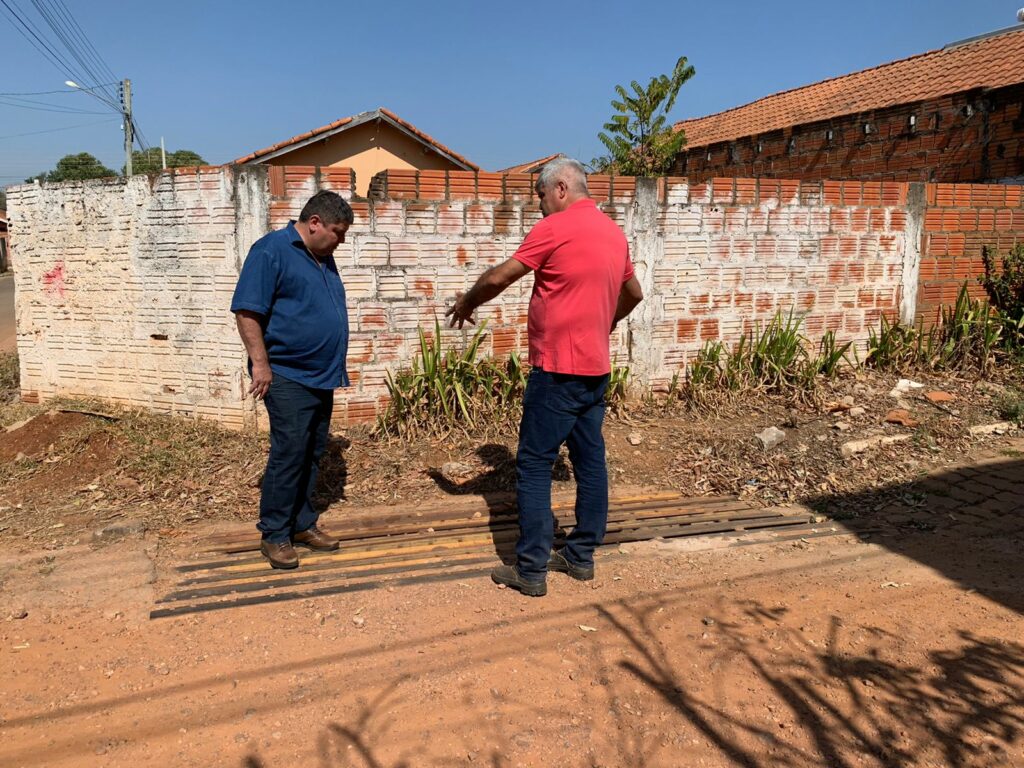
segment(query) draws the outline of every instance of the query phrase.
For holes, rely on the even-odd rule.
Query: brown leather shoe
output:
[[[328,536],[314,525],[306,530],[295,534],[292,538],[293,543],[302,545],[310,549],[318,551],[333,551],[338,549],[340,545],[340,540]]]
[[[273,568],[278,569],[293,569],[298,567],[299,561],[296,553],[291,543],[287,541],[279,543],[263,540],[260,546],[261,554],[267,558]]]

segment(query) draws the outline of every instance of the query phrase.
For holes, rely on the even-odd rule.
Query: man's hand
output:
[[[499,295],[514,282],[529,272],[530,268],[514,258],[509,258],[504,262],[485,271],[478,279],[470,290],[464,294],[457,293],[453,306],[445,313],[445,317],[451,317],[450,326],[462,329],[465,322],[475,325],[472,315],[476,308]]]
[[[249,393],[257,400],[262,400],[270,389],[272,378],[272,372],[268,363],[258,364],[253,362],[252,377],[252,383],[249,389]]]
[[[453,304],[445,313],[446,318],[450,316],[450,320],[449,327],[457,327],[461,330],[465,321],[475,326],[475,321],[472,317],[475,307],[470,306],[466,299],[466,294],[460,292],[456,294],[455,300]]]

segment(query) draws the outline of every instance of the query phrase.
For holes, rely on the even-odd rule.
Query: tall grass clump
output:
[[[815,349],[801,331],[803,318],[791,310],[787,315],[780,311],[763,327],[758,326],[750,333],[743,333],[732,351],[720,341],[708,341],[698,352],[689,366],[685,383],[681,387],[676,379],[670,384],[669,393],[699,403],[721,394],[757,391],[772,393],[794,394],[801,397],[813,394],[820,381],[837,376],[844,362],[849,366],[848,353],[852,343],[838,343],[834,331],[826,332]]]
[[[989,373],[1006,351],[1004,333],[1006,321],[1002,313],[987,301],[971,298],[966,282],[961,288],[954,304],[941,307],[937,322],[927,329],[921,322],[916,328],[882,317],[878,331],[870,330],[865,365],[881,370],[904,371],[918,369]]]
[[[443,349],[441,324],[435,320],[434,334],[429,339],[421,327],[419,331],[419,349],[410,367],[389,375],[386,383],[390,400],[388,407],[378,419],[376,429],[378,434],[408,438],[445,436],[456,430],[502,431],[517,428],[527,376],[519,356],[514,352],[505,360],[477,358],[485,335],[485,323],[481,324],[463,350]]]

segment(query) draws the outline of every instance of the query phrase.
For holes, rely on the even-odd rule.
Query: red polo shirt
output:
[[[602,375],[610,372],[609,339],[611,326],[621,286],[634,275],[625,236],[616,224],[597,208],[595,202],[588,198],[576,202],[564,211],[547,216],[534,226],[513,257],[536,273],[528,314],[529,363],[550,372],[580,375]]]

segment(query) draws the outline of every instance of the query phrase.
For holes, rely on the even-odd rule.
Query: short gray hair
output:
[[[561,156],[546,163],[539,174],[536,184],[537,189],[546,188],[560,180],[565,182],[567,186],[571,191],[581,194],[588,195],[586,170],[580,162],[572,158]]]

